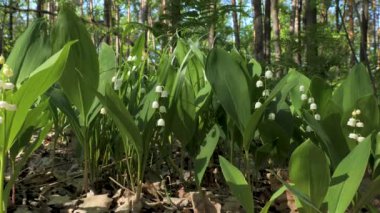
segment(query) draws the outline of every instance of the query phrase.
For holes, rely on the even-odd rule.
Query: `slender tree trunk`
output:
[[[278,62],[280,61],[281,53],[280,34],[279,15],[279,8],[278,6],[279,0],[272,0],[271,8],[271,12],[272,26],[274,33],[273,41],[275,53],[275,61]]]
[[[316,42],[313,36],[316,31],[317,17],[317,5],[316,0],[308,0],[310,1],[306,1],[305,10],[305,28],[306,36],[305,40],[306,42],[305,46],[306,52],[306,57],[307,67],[308,71],[312,71],[312,72],[316,71],[318,62],[317,62],[316,58],[318,54],[318,47]]]
[[[104,0],[104,8],[103,6],[104,12],[104,23],[107,28],[107,31],[105,37],[105,42],[110,45],[111,45],[111,34],[112,20],[112,0]]]
[[[37,0],[37,9],[36,7],[37,11],[37,18],[42,18],[43,16],[42,10],[44,9],[45,0]]]
[[[49,5],[47,6],[49,6],[49,10],[52,14],[49,15],[49,19],[51,23],[53,23],[55,19],[55,15],[54,17],[53,12],[54,14],[57,8],[56,7],[56,2],[54,0],[50,0],[52,1],[49,1]]]
[[[270,15],[271,9],[271,0],[265,0],[265,4],[264,23],[264,61],[265,59],[266,63],[270,63],[270,55],[271,57],[270,50],[271,30],[271,13]]]
[[[149,0],[140,0],[140,8],[139,19],[140,23],[145,24],[146,24],[148,17],[148,3],[147,1]]]
[[[348,5],[348,21],[349,19],[348,26],[348,38],[349,38],[351,43],[354,43],[355,36],[354,25],[354,0],[349,0]],[[351,64],[355,64],[356,61],[354,53],[352,53],[351,56],[350,62]]]
[[[233,25],[234,31],[235,42],[235,46],[239,51],[240,47],[240,29],[238,17],[236,9],[237,9],[236,2],[236,0],[231,0],[231,4],[234,8],[233,12],[232,10]]]
[[[301,24],[302,4],[302,0],[292,0],[292,15],[294,20],[292,26],[294,27],[290,29],[291,36],[292,35],[295,39],[295,45],[297,45],[296,51],[294,52],[293,57],[294,62],[298,65],[301,65],[301,51],[299,45],[300,47],[300,32]]]
[[[368,43],[367,39],[368,33],[368,22],[369,8],[369,4],[368,0],[364,0],[362,1],[362,5],[361,24],[360,29],[361,33],[361,37],[360,60],[361,62],[367,64],[367,47]]]
[[[290,35],[294,36],[295,22],[296,12],[298,4],[298,1],[296,0],[292,0],[291,5],[290,23],[289,29],[290,33]]]
[[[84,15],[84,7],[83,9],[84,1],[83,0],[79,0],[80,8],[80,13],[82,18]]]
[[[115,50],[116,56],[119,60],[120,55],[122,55],[121,48],[120,36],[120,32],[118,30],[115,34]],[[114,6],[115,16],[115,24],[118,29],[120,25],[120,11],[119,4],[115,2]]]
[[[374,57],[377,57],[377,50],[378,52],[377,48],[378,44],[377,46],[377,30],[376,30],[378,22],[377,24],[377,8],[376,4],[377,2],[376,0],[372,0],[372,6],[373,22],[372,26],[373,28],[373,53]]]
[[[329,23],[328,22],[328,8],[329,10],[328,4],[330,4],[326,1],[322,1],[321,16],[321,22],[325,24]]]
[[[175,32],[179,29],[179,22],[181,19],[181,0],[171,0],[170,9],[171,15],[170,13],[171,21],[171,27],[174,33]]]
[[[13,14],[14,12],[12,8],[9,12],[9,20],[8,25],[9,29],[8,27],[9,33],[9,41],[11,41],[12,43],[13,39]],[[13,0],[10,0],[9,3],[10,6],[14,5],[13,4]]]
[[[257,61],[263,62],[264,61],[263,46],[263,28],[262,13],[261,8],[262,10],[261,4],[261,0],[251,0],[252,8],[253,6],[254,18],[254,55]]]
[[[210,49],[214,47],[215,34],[215,30],[216,16],[217,16],[216,11],[216,0],[212,0],[212,2],[210,4],[210,10],[212,14],[211,15],[211,23],[209,29],[208,41],[208,45]]]
[[[339,5],[339,0],[335,0],[335,21],[336,31],[339,32],[340,30],[339,15],[339,11],[340,9],[339,10],[340,3]]]
[[[27,21],[26,25],[28,28],[29,24],[29,13],[28,11],[26,14],[26,23]],[[30,0],[27,0],[27,9],[29,12],[30,9]]]

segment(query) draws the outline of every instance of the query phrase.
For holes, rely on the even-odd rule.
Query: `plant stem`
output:
[[[5,155],[4,150],[0,150],[2,151],[0,155],[1,159],[0,164],[0,213],[2,213],[6,212],[5,209],[6,205],[4,199],[8,196],[3,196],[4,194],[4,178],[5,174],[6,158],[6,153]]]

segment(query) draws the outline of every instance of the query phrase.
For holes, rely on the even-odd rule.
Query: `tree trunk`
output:
[[[280,0],[272,0],[271,9],[272,29],[273,27],[274,35],[273,39],[275,54],[275,61],[278,62],[280,61],[281,53],[280,35],[279,16],[279,12],[278,1]]]
[[[368,0],[363,0],[362,3],[361,25],[360,27],[361,35],[360,61],[363,63],[367,64],[367,46],[368,26],[369,5],[369,4]]]
[[[112,20],[112,0],[104,0],[104,8],[103,6],[104,12],[104,23],[107,28],[107,31],[105,37],[105,42],[110,45],[111,45],[111,34]]]
[[[316,42],[314,38],[314,35],[316,31],[317,17],[317,5],[316,0],[308,0],[310,1],[306,1],[305,10],[305,18],[304,23],[306,35],[305,42],[306,56],[307,70],[313,72],[318,68],[318,63],[317,59],[318,53],[318,47]]]
[[[348,35],[348,39],[349,38],[351,43],[354,43],[355,38],[354,23],[354,0],[349,0],[348,5],[348,21],[349,19],[347,31]],[[350,62],[352,65],[356,63],[356,57],[353,52],[351,55]]]
[[[377,20],[377,13],[376,0],[372,0],[372,6],[373,22],[372,26],[373,40],[373,54],[376,59],[377,56],[377,38],[377,32],[376,28],[378,23]]]
[[[51,23],[53,23],[55,19],[55,16],[53,15],[55,12],[57,8],[56,7],[56,2],[54,0],[50,0],[52,1],[49,1],[49,6],[48,4],[49,8],[49,11],[52,13],[49,15],[49,19]]]
[[[240,29],[238,17],[236,9],[237,9],[236,2],[236,0],[231,0],[231,5],[233,6],[234,10],[232,12],[233,24],[234,32],[235,42],[235,46],[239,51],[240,47]]]
[[[37,11],[37,18],[42,18],[43,16],[42,10],[44,9],[45,0],[37,0],[37,9],[36,7]]]
[[[115,49],[116,57],[118,60],[121,54],[122,56],[121,47],[120,37],[120,33],[118,30],[115,34]],[[115,24],[118,29],[120,25],[120,11],[119,4],[115,2],[114,6],[115,16]]]
[[[147,1],[149,0],[140,0],[140,5],[139,22],[142,24],[146,24],[148,16],[148,6]]]
[[[264,61],[263,46],[263,29],[261,5],[261,0],[251,0],[252,8],[253,6],[254,18],[254,56],[258,61],[262,62]]]
[[[271,13],[270,15],[271,9],[271,0],[265,0],[265,4],[264,23],[264,61],[265,59],[266,63],[270,63],[270,48],[271,30]]]
[[[29,13],[28,11],[26,14],[26,23],[27,21],[26,25],[28,28],[29,24]],[[29,12],[30,9],[30,0],[27,0],[27,9]]]
[[[300,46],[300,28],[301,24],[300,22],[301,18],[302,6],[302,0],[292,0],[292,10],[290,22],[291,22],[290,27],[290,35],[294,38],[295,42],[295,45]],[[293,55],[293,59],[296,64],[299,65],[301,64],[301,57],[300,48],[295,48],[296,50]],[[278,7],[277,10],[278,12]],[[278,13],[277,16],[278,18]]]
[[[210,49],[214,47],[215,34],[215,30],[216,16],[217,16],[216,11],[216,0],[212,0],[212,2],[210,4],[210,10],[212,14],[211,15],[211,23],[209,29],[208,41],[208,45]]]
[[[335,0],[335,19],[336,31],[338,32],[340,31],[339,16],[339,9],[340,11],[339,6],[339,0]]]
[[[179,22],[181,19],[181,0],[171,0],[170,9],[171,14],[170,15],[171,19],[171,23],[172,31],[175,33],[179,28]]]
[[[11,41],[12,43],[13,39],[13,14],[14,12],[12,8],[9,12],[9,20],[8,25],[9,29],[8,27],[9,33],[9,41]],[[14,5],[13,4],[13,0],[10,0],[9,3],[10,6]]]

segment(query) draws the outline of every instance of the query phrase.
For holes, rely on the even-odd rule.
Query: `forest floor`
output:
[[[118,182],[105,170],[94,185],[95,189],[83,194],[83,173],[80,156],[77,152],[77,144],[58,144],[53,153],[52,144],[46,139],[43,145],[32,156],[19,177],[12,192],[8,212],[25,213],[35,213],[60,212],[64,213],[123,212],[205,212],[244,212],[239,203],[229,192],[228,186],[224,184],[223,177],[216,166],[210,168],[206,171],[203,192],[197,192],[191,172],[185,170],[184,177],[182,181],[175,175],[163,170],[161,176],[166,176],[164,180],[150,181],[143,183],[141,199],[137,200],[135,194]],[[268,172],[261,170],[259,180],[254,183],[254,189],[255,209],[260,210],[270,198],[273,193],[281,187],[281,183]],[[269,212],[297,212],[293,196],[288,191],[273,203]],[[278,174],[286,180],[287,170],[279,170]],[[379,198],[374,204],[380,207]],[[148,179],[154,180],[146,175]]]

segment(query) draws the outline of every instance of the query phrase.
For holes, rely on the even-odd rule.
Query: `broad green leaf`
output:
[[[116,58],[115,53],[112,48],[112,47],[105,43],[102,43],[100,47],[99,54],[99,69],[100,75],[98,89],[99,92],[104,95],[105,93],[106,86],[107,84],[111,84],[112,78],[115,75],[117,68]]]
[[[370,79],[365,67],[362,63],[354,66],[347,77],[339,87],[334,92],[332,100],[340,107],[343,112],[346,112],[356,107],[356,102],[361,98],[373,94],[373,92]]]
[[[304,194],[309,197],[310,201],[318,208],[320,207],[323,201],[328,189],[330,181],[330,174],[328,161],[323,151],[318,147],[311,142],[311,140],[307,140],[299,146],[298,146],[291,156],[289,164],[289,173],[290,179],[295,185],[294,187]],[[306,205],[303,205],[305,212],[314,212],[314,210]]]
[[[344,213],[350,204],[356,193],[364,175],[365,171],[368,161],[370,153],[371,147],[371,136],[368,136],[364,141],[359,144],[340,162],[333,174],[328,192],[325,200],[328,204],[328,208],[329,212]]]
[[[73,46],[69,56],[68,62],[62,75],[59,82],[63,89],[67,97],[73,105],[75,105],[80,113],[80,121],[82,126],[85,123],[92,106],[95,96],[85,85],[83,81],[90,82],[94,88],[98,88],[99,76],[99,71],[98,58],[95,47],[86,28],[82,22],[72,9],[70,9],[68,5],[63,5],[59,14],[55,25],[52,32],[53,52],[57,51],[66,43],[71,40],[78,40],[78,42]]]
[[[178,98],[174,100],[172,108],[170,108],[172,113],[173,113],[171,121],[171,129],[181,142],[185,145],[190,142],[192,138],[195,131],[195,97],[194,92],[189,82],[185,81],[180,91]]]
[[[311,82],[309,89],[311,93],[311,94],[318,106],[318,112],[323,118],[328,112],[328,105],[331,99],[332,93],[332,87],[330,87],[326,81],[320,78],[316,77],[314,77]]]
[[[220,137],[220,130],[218,126],[214,125],[213,127],[206,136],[200,147],[200,150],[198,154],[195,158],[194,164],[195,176],[196,182],[199,188],[200,188],[203,177],[210,160],[213,154]]]
[[[6,121],[5,119],[7,129],[6,130],[8,133],[7,143],[11,146],[18,134],[22,126],[30,108],[37,98],[49,89],[60,77],[65,66],[66,62],[71,46],[74,42],[70,42],[63,47],[63,49],[52,56],[36,69],[30,76],[21,86],[8,101],[16,105],[18,109],[14,112],[7,111],[6,114]]]
[[[220,102],[224,109],[233,120],[240,130],[243,133],[247,124],[251,113],[251,103],[248,82],[243,69],[237,61],[233,59],[231,55],[224,50],[216,48],[211,51],[207,57],[206,70],[206,76],[210,83],[217,98]]]
[[[321,140],[321,144],[323,149],[325,150],[328,155],[331,162],[332,167],[335,168],[344,157],[349,153],[349,149],[348,145],[345,140],[342,130],[340,127],[341,116],[339,112],[339,108],[335,104],[334,102],[330,102],[327,106],[329,113],[321,117],[321,121],[315,120],[314,116],[309,113],[308,111],[304,110],[303,113],[303,117],[308,125],[309,125],[318,136]]]
[[[246,181],[242,172],[223,157],[219,155],[219,160],[223,175],[232,193],[239,201],[243,207],[246,211],[247,212],[254,212],[253,194],[252,193],[250,185]]]
[[[51,49],[48,37],[47,30],[47,25],[45,20],[41,19],[37,19],[37,20],[30,24],[29,26],[23,33],[16,41],[14,46],[6,62],[14,71],[14,76],[12,77],[12,81],[19,86],[25,79],[29,77],[30,73],[40,65],[48,58],[51,56]]]

